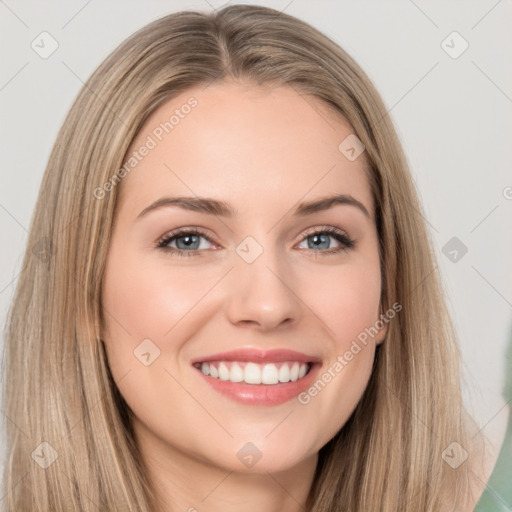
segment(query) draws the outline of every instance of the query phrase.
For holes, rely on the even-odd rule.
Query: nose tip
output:
[[[289,272],[276,272],[271,268],[269,259],[261,255],[259,259],[250,265],[243,262],[237,272],[233,272],[230,285],[232,289],[228,292],[227,315],[232,323],[241,326],[256,326],[263,330],[271,330],[284,325],[288,325],[298,321],[301,310],[301,302],[292,290],[290,285],[285,281],[294,279]]]

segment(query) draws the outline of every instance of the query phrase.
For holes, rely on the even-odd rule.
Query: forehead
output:
[[[229,201],[239,211],[255,212],[262,209],[278,214],[280,209],[289,208],[301,200],[338,193],[356,196],[372,213],[373,203],[367,178],[365,154],[351,162],[340,150],[338,145],[354,132],[343,117],[319,99],[287,85],[275,87],[233,82],[223,82],[205,86],[195,86],[163,104],[152,114],[131,144],[126,160],[135,152],[139,153],[137,162],[133,161],[133,168],[122,181],[119,202],[133,209],[140,208],[164,195],[193,195],[213,197]]]

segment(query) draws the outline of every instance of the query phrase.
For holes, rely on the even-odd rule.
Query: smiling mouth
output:
[[[210,361],[196,363],[193,365],[205,375],[219,380],[237,383],[272,385],[282,384],[299,380],[308,374],[312,367],[312,363],[308,363],[295,361],[290,361],[264,364],[244,361]]]

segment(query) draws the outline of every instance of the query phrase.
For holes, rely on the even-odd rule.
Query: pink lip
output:
[[[203,362],[214,361],[224,361],[257,362],[262,363],[273,362],[296,361],[310,363],[311,368],[305,376],[297,381],[272,385],[259,384],[235,383],[204,375],[199,367],[194,366],[200,377],[215,390],[225,396],[242,404],[266,406],[278,405],[293,399],[310,387],[315,380],[321,366],[321,358],[294,351],[282,349],[263,351],[251,349],[241,349],[233,351],[215,354],[192,361],[193,366]]]
[[[234,361],[247,362],[266,363],[292,361],[315,363],[321,362],[320,358],[295,351],[284,349],[274,349],[265,351],[254,349],[240,349],[232,351],[218,353],[192,360],[192,365],[199,363],[213,361]]]

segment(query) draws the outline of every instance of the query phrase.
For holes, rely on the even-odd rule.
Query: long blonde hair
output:
[[[8,452],[3,488],[6,511],[156,511],[157,506],[131,430],[127,407],[111,376],[99,334],[102,320],[101,287],[119,184],[98,200],[94,192],[121,167],[131,142],[151,113],[160,105],[193,85],[217,82],[231,77],[257,84],[292,85],[299,92],[316,96],[345,117],[365,147],[380,244],[382,276],[382,311],[387,311],[396,301],[402,305],[376,355],[373,374],[358,407],[338,434],[320,450],[319,462],[307,504],[308,512],[440,511],[460,507],[469,495],[469,464],[472,459],[460,390],[457,346],[420,205],[401,146],[381,98],[365,73],[343,49],[311,26],[291,16],[262,6],[233,5],[211,14],[189,11],[170,14],[149,24],[128,38],[98,67],[78,95],[60,131],[48,162],[32,221],[26,254],[6,329],[4,362],[4,407]],[[443,459],[442,452],[454,441],[469,451],[470,459],[454,470]]]

